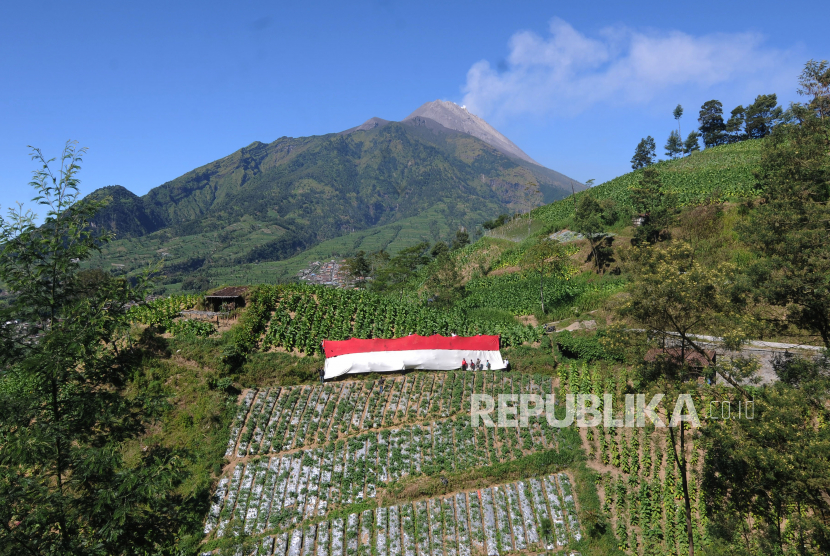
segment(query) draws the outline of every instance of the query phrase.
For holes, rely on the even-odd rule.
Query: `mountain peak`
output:
[[[541,165],[530,157],[511,141],[499,132],[484,120],[476,115],[468,111],[465,106],[460,106],[452,102],[439,100],[425,103],[404,119],[403,122],[419,117],[434,120],[446,128],[469,134],[487,143],[498,150],[506,154],[537,165]]]
[[[381,118],[373,117],[368,120],[362,124],[346,130],[339,133],[342,135],[346,135],[356,131],[366,131],[377,128],[383,127],[389,123],[389,121]]]

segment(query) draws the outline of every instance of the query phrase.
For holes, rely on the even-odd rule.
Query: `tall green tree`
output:
[[[684,154],[691,154],[692,152],[696,152],[700,150],[699,140],[700,138],[700,133],[694,129],[692,132],[690,132],[685,141],[683,146]]]
[[[742,301],[735,289],[737,270],[731,263],[722,263],[714,267],[705,266],[696,260],[694,250],[686,243],[672,242],[665,247],[653,246],[634,250],[628,264],[632,278],[626,302],[619,309],[620,317],[630,322],[632,328],[646,329],[651,337],[666,338],[676,343],[679,354],[659,359],[653,365],[638,366],[638,381],[643,386],[655,387],[658,392],[669,394],[693,393],[698,390],[695,371],[689,366],[687,355],[693,352],[708,360],[710,365],[739,391],[746,391],[727,369],[716,366],[713,358],[693,334],[703,332],[719,334],[725,337],[729,346],[735,349],[743,339],[741,332]],[[686,427],[682,424],[678,427],[669,427],[673,462],[680,475],[684,505],[686,530],[690,556],[694,555],[695,543],[689,484],[689,463],[686,458]]]
[[[431,246],[426,242],[422,242],[412,246],[401,250],[398,254],[391,258],[376,271],[374,280],[372,287],[379,290],[390,289],[394,290],[401,288],[417,269],[430,261],[429,251]]]
[[[630,194],[632,203],[637,213],[645,217],[644,222],[635,230],[634,243],[639,245],[644,244],[652,244],[668,237],[668,230],[673,222],[677,212],[675,195],[666,191],[657,170],[653,168],[647,168],[643,172],[637,186],[632,189]]]
[[[734,143],[748,139],[745,130],[745,122],[746,110],[741,104],[731,111],[729,120],[726,123],[726,131],[728,135],[728,143]]]
[[[556,240],[542,239],[524,252],[521,262],[522,268],[527,271],[538,273],[540,280],[540,298],[541,310],[544,315],[545,312],[544,304],[543,281],[545,276],[556,275],[562,274],[570,265],[570,260],[562,244]]]
[[[699,114],[699,129],[702,135],[705,148],[714,147],[725,143],[727,138],[725,132],[726,127],[723,118],[723,110],[722,103],[717,100],[709,100],[702,105]]]
[[[673,112],[673,118],[677,121],[678,127],[677,133],[678,137],[682,137],[682,133],[680,123],[684,111],[682,106],[679,103],[675,108]]]
[[[463,228],[456,231],[456,235],[452,242],[451,250],[456,250],[470,244],[470,240],[469,233]]]
[[[739,227],[740,235],[758,257],[758,262],[749,269],[759,299],[786,309],[786,319],[777,322],[782,329],[792,324],[819,336],[826,347],[830,348],[830,224],[830,160],[827,153],[830,142],[830,119],[820,117],[808,107],[795,107],[802,124],[778,126],[765,145],[761,161],[758,184],[764,201],[751,212],[747,225]]]
[[[672,159],[676,158],[683,153],[683,142],[678,132],[673,130],[670,135],[665,146],[665,152],[668,157]]]
[[[820,120],[830,116],[830,65],[826,59],[820,62],[811,60],[806,63],[803,71],[799,78],[799,88],[797,91],[799,95],[811,97],[807,106],[810,111],[811,109]]]
[[[639,142],[635,150],[635,153],[631,160],[632,168],[635,170],[647,167],[654,164],[656,156],[656,147],[654,139],[650,136],[648,136]]]
[[[128,400],[121,392],[134,370],[136,355],[128,336],[127,304],[141,299],[127,281],[99,273],[94,277],[79,272],[79,265],[109,240],[109,235],[96,233],[88,224],[103,202],[78,202],[78,174],[83,151],[68,142],[56,172],[38,149],[33,149],[33,159],[40,165],[31,184],[37,192],[36,201],[47,210],[40,226],[33,212],[12,209],[7,218],[0,218],[0,279],[14,294],[0,314],[0,370],[0,554],[64,554],[95,555],[171,552],[178,530],[177,504],[183,503],[171,490],[185,476],[179,473],[177,458],[152,448],[128,464],[121,453],[122,442],[140,433],[144,425],[141,400]]]
[[[350,275],[354,278],[359,287],[365,287],[366,279],[371,275],[372,267],[370,262],[366,257],[365,251],[361,250],[356,253],[354,257],[348,258],[346,260],[345,266]]]
[[[826,356],[816,359],[784,358],[774,364],[779,381],[754,390],[754,402],[738,419],[712,420],[703,431],[707,455],[704,461],[702,489],[712,513],[710,531],[716,548],[735,554],[830,554],[830,461],[826,456],[830,448],[830,429],[826,425],[830,400],[830,360]]]
[[[781,120],[783,113],[782,108],[777,105],[777,96],[774,94],[757,96],[754,102],[746,108],[745,121],[745,129],[747,137],[751,139],[755,139],[768,136]]]
[[[575,213],[575,230],[585,236],[590,245],[595,268],[599,272],[603,268],[607,253],[604,247],[608,237],[606,230],[617,221],[616,207],[612,200],[597,201],[591,194],[587,193],[580,197]]]
[[[439,241],[435,243],[430,251],[430,254],[434,259],[439,257],[441,255],[449,252],[449,246],[443,241]]]
[[[425,289],[429,296],[430,301],[435,305],[439,306],[450,307],[464,296],[465,291],[456,261],[448,251],[443,251],[435,257],[431,267],[431,271],[424,285]]]

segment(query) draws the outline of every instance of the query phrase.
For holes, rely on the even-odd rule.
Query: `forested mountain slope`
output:
[[[196,169],[138,198],[119,186],[96,191],[93,196],[112,196],[112,204],[96,216],[95,225],[115,231],[118,237],[98,262],[104,266],[121,265],[126,273],[138,271],[154,259],[165,258],[168,277],[180,280],[182,273],[202,269],[216,271],[242,265],[286,260],[315,245],[355,232],[407,221],[418,223],[413,237],[447,237],[460,227],[472,227],[503,212],[520,212],[563,197],[582,185],[552,170],[507,155],[475,137],[424,119],[405,123],[389,122],[356,128],[343,133],[301,138],[281,138],[269,144],[256,142],[227,157]]]

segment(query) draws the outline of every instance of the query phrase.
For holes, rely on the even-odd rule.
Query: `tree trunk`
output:
[[[688,488],[685,454],[685,438],[684,423],[680,422],[680,452],[679,457],[675,445],[673,427],[669,427],[673,450],[675,455],[675,460],[680,470],[684,501],[686,518],[687,540],[689,548],[688,556],[694,556],[694,541],[691,514],[691,506]]]
[[[543,316],[545,312],[544,306],[543,289],[543,274],[544,273],[540,272],[540,298],[541,304],[542,312]]]
[[[599,273],[600,270],[598,257],[594,242],[594,238],[592,237],[588,239],[591,246],[592,253],[594,257],[594,263],[596,268]]]

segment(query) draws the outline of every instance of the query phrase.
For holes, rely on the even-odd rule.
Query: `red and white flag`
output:
[[[460,369],[464,358],[470,364],[480,359],[483,366],[489,361],[491,370],[500,370],[506,367],[499,350],[499,335],[482,335],[470,337],[432,335],[428,337],[416,335],[392,339],[353,339],[341,341],[324,340],[322,344],[326,358],[324,372],[327,379],[349,374],[372,372],[390,372],[410,369],[433,370],[445,370]]]

